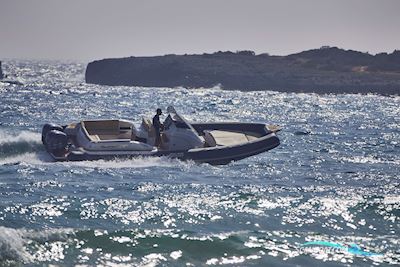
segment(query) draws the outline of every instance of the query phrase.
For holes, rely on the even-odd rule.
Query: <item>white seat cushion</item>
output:
[[[204,137],[208,145],[213,146],[217,145],[224,146],[230,146],[248,142],[249,141],[245,134],[241,133],[226,131],[215,130],[211,131],[204,131],[205,135]],[[210,144],[215,144],[216,145],[212,145]]]

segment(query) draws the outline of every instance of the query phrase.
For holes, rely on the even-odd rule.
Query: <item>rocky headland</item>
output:
[[[175,87],[181,86],[191,88],[220,86],[224,89],[249,91],[254,90],[270,90],[290,92],[343,93],[375,93],[387,95],[400,95],[400,51],[396,50],[392,53],[382,53],[374,55],[357,51],[340,49],[336,47],[322,47],[318,49],[314,49],[286,56],[273,56],[266,54],[257,55],[251,51],[225,52],[217,52],[212,54],[192,55],[171,55],[148,57],[134,57],[111,59],[106,59],[90,62],[87,67],[85,77],[87,83],[116,86]]]

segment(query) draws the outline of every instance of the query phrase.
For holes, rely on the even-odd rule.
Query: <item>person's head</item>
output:
[[[157,116],[158,115],[161,115],[162,113],[162,111],[159,107],[156,111]]]

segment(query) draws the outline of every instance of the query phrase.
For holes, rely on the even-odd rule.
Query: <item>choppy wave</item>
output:
[[[167,229],[131,229],[115,231],[110,231],[102,229],[89,230],[67,229],[69,228],[39,230],[15,229],[0,227],[0,264],[25,263],[34,263],[38,265],[42,262],[61,262],[70,257],[77,258],[80,264],[93,265],[111,265],[120,264],[140,266],[154,266],[166,264],[182,265],[189,260],[193,265],[257,264],[265,264],[278,263],[280,258],[291,261],[298,257],[302,257],[303,264],[314,265],[321,261],[338,261],[346,264],[400,264],[399,255],[390,242],[396,242],[397,236],[374,239],[370,237],[354,236],[335,237],[312,233],[292,231],[274,231],[252,230],[221,232],[202,234],[191,231]],[[321,247],[305,248],[302,243],[320,240],[335,242],[341,244],[357,244],[370,253],[381,252],[369,257],[361,256],[337,250],[332,250]],[[303,258],[306,254],[310,258]]]

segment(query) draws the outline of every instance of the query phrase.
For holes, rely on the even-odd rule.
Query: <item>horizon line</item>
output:
[[[118,58],[141,57],[153,57],[168,56],[172,55],[179,56],[203,55],[207,54],[210,55],[218,53],[230,53],[237,54],[241,52],[250,52],[254,53],[254,56],[267,55],[271,57],[284,57],[297,54],[308,51],[328,49],[335,48],[340,50],[358,52],[374,56],[381,54],[391,54],[397,52],[395,51],[400,51],[400,49],[395,48],[392,52],[386,51],[374,53],[370,53],[369,51],[358,51],[360,50],[342,48],[337,46],[331,46],[325,45],[327,46],[322,46],[318,48],[312,48],[292,53],[280,55],[276,54],[270,54],[267,52],[256,53],[254,50],[247,49],[243,50],[230,51],[232,50],[220,50],[212,52],[186,53],[167,53],[163,54],[141,55],[114,56],[91,59],[84,59],[74,58],[76,59],[68,58],[32,58],[28,57],[26,58],[4,57],[0,57],[0,62],[5,60],[6,61],[18,60],[35,61],[54,61],[52,62],[61,61],[69,61],[83,63],[89,62],[95,60]]]

